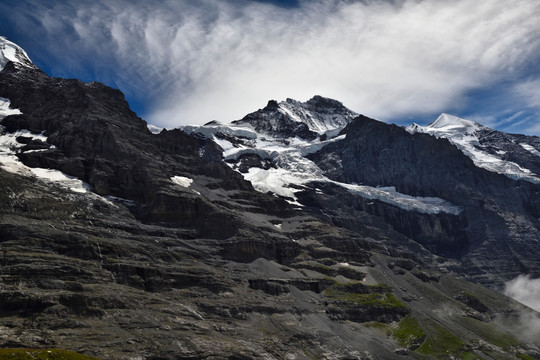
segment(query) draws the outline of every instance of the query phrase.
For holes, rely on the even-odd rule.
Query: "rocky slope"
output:
[[[206,128],[164,131],[156,135],[129,108],[121,92],[97,83],[51,78],[22,58],[8,57],[0,74],[0,316],[0,346],[4,348],[62,348],[106,359],[378,359],[471,357],[509,359],[539,356],[538,333],[529,325],[538,318],[535,312],[491,290],[434,270],[443,265],[455,264],[406,232],[391,219],[418,225],[425,237],[438,226],[451,235],[462,222],[461,203],[441,198],[407,196],[397,184],[395,190],[340,183],[343,170],[324,167],[327,151],[339,143],[347,145],[359,120],[336,101],[316,97],[304,104],[289,100],[281,104],[275,103],[231,125],[210,124]],[[268,127],[264,117],[271,112],[280,117]],[[281,174],[283,183],[272,181]],[[319,169],[314,182],[313,166]]]

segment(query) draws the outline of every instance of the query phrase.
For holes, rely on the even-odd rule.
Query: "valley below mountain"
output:
[[[522,274],[540,277],[540,140],[536,137],[506,134],[445,114],[428,126],[401,128],[354,113],[338,101],[316,95],[306,102],[272,100],[263,108],[228,124],[216,123],[150,131],[147,123],[131,111],[122,93],[100,83],[50,77],[32,63],[22,48],[0,37],[0,356],[22,350],[74,351],[70,358],[153,360],[170,359],[441,359],[540,359],[540,314],[501,293],[506,282]]]

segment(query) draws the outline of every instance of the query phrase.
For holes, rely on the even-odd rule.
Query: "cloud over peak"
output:
[[[468,91],[522,77],[527,68],[539,60],[540,46],[540,25],[532,14],[540,13],[540,2],[517,0],[511,4],[501,0],[485,2],[462,0],[451,2],[423,1],[300,1],[294,7],[281,7],[268,2],[231,0],[165,1],[160,3],[139,1],[98,1],[70,6],[75,2],[54,2],[50,5],[35,5],[44,16],[35,19],[43,29],[48,44],[55,42],[49,52],[62,61],[63,71],[80,67],[91,68],[99,79],[116,85],[128,94],[145,103],[145,118],[156,125],[171,126],[188,123],[204,123],[212,119],[231,121],[264,105],[269,98],[282,99],[289,97],[305,100],[317,93],[338,99],[353,110],[386,120],[466,108]],[[539,79],[528,79],[521,84],[516,84],[514,94],[528,99],[524,104],[537,107],[535,91],[528,86]]]

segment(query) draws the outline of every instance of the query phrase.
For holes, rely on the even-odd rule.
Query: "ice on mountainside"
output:
[[[0,36],[0,71],[3,70],[7,63],[10,61],[25,67],[34,67],[31,61],[26,53],[22,48],[6,39],[5,37]]]
[[[10,107],[10,103],[9,99],[3,98],[0,97],[0,121],[6,117],[6,116],[13,115],[17,115],[22,114],[20,110],[18,109],[13,109]]]
[[[528,144],[522,143],[518,144],[523,148],[528,151],[534,155],[539,156],[540,158],[540,151],[537,150],[532,146]]]
[[[47,143],[47,137],[42,134],[34,134],[27,130],[21,130],[11,133],[6,133],[0,125],[0,167],[6,171],[27,176],[34,176],[38,178],[56,183],[74,192],[81,193],[86,193],[90,187],[86,183],[74,177],[69,176],[57,170],[38,168],[32,168],[25,165],[21,162],[17,156],[24,144],[16,140],[21,137],[28,138],[35,141],[39,141],[43,143]],[[0,121],[7,117],[5,116],[22,114],[19,109],[11,109],[9,100],[4,98],[0,98]],[[46,151],[45,150],[28,150],[31,151]],[[49,146],[54,149],[54,144]]]
[[[535,183],[540,183],[540,176],[514,162],[508,161],[501,158],[482,149],[482,146],[479,140],[479,132],[488,128],[475,122],[443,113],[433,122],[425,127],[414,123],[405,129],[410,133],[426,133],[439,138],[446,138],[466,155],[471,158],[474,164],[478,167],[483,168],[489,171],[502,174],[513,179],[520,179]],[[504,150],[500,149],[495,153],[498,155],[504,155]],[[523,147],[527,150],[532,151],[526,147]]]
[[[87,193],[89,189],[88,185],[75,177],[69,176],[57,170],[29,167],[23,164],[16,155],[24,144],[18,143],[17,138],[22,137],[30,138],[33,140],[38,140],[45,143],[48,138],[41,134],[33,134],[26,130],[21,130],[13,133],[2,133],[0,130],[0,167],[6,171],[26,176],[34,176],[43,180],[53,182],[74,192],[81,193]],[[32,151],[46,151],[44,150],[29,150]]]
[[[174,176],[169,179],[175,184],[185,188],[189,188],[192,192],[198,195],[202,195],[197,191],[191,188],[191,186],[193,183],[193,179],[187,177],[181,176]]]
[[[194,181],[190,178],[185,177],[181,176],[173,176],[172,178],[171,176],[171,181],[183,187],[184,187],[188,188],[193,182]]]
[[[203,126],[184,126],[179,128],[188,133],[198,133],[214,140],[223,150],[224,160],[233,165],[244,155],[257,155],[262,159],[269,159],[275,166],[267,169],[252,167],[246,172],[242,174],[246,180],[250,181],[255,189],[261,192],[270,192],[286,198],[291,204],[302,206],[295,195],[298,189],[312,182],[325,182],[340,186],[353,193],[369,199],[379,200],[407,210],[411,210],[431,214],[443,212],[457,215],[462,209],[442,199],[414,197],[399,193],[393,188],[378,188],[360,185],[353,185],[330,180],[316,164],[304,156],[318,151],[328,144],[344,139],[345,135],[335,136],[349,124],[356,115],[337,101],[320,97],[316,97],[305,103],[290,99],[283,102],[272,104],[268,114],[261,110],[251,115],[250,120],[275,122],[271,124],[274,129],[278,128],[280,119],[275,117],[276,113],[286,115],[286,121],[291,120],[308,125],[310,130],[324,136],[310,141],[291,134],[265,132],[261,134],[254,130],[252,124],[246,121],[237,121],[230,125],[212,122]]]

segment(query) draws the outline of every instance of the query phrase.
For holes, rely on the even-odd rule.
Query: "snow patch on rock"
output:
[[[88,184],[74,177],[69,176],[58,170],[39,168],[32,168],[25,165],[21,162],[17,156],[24,144],[18,143],[17,138],[21,137],[30,138],[47,144],[47,137],[42,134],[34,134],[27,130],[21,130],[11,133],[6,133],[4,129],[0,126],[0,167],[4,170],[9,172],[26,176],[32,176],[48,182],[52,182],[77,193],[88,193],[90,188]],[[7,116],[21,114],[20,110],[11,108],[9,99],[0,98],[0,121]],[[44,150],[33,150],[27,151],[46,151]],[[52,144],[49,148],[55,148]]]
[[[185,177],[181,176],[173,176],[172,178],[171,176],[171,181],[178,185],[182,186],[183,187],[189,188],[193,182],[194,181],[190,178]]]
[[[11,104],[9,99],[4,98],[0,97],[0,120],[1,120],[10,115],[18,115],[23,113],[18,109],[12,109],[10,106]]]
[[[522,143],[518,144],[523,148],[528,151],[534,155],[539,156],[540,158],[540,151],[537,150],[532,146],[528,144]]]
[[[25,176],[33,176],[48,182],[52,182],[70,190],[70,191],[80,193],[85,193],[89,192],[90,186],[81,180],[71,176],[69,176],[58,170],[39,168],[32,168],[23,164],[16,155],[22,145],[16,139],[22,136],[45,142],[48,138],[41,134],[33,134],[27,130],[20,130],[13,133],[0,133],[0,167],[4,170],[13,173]]]

